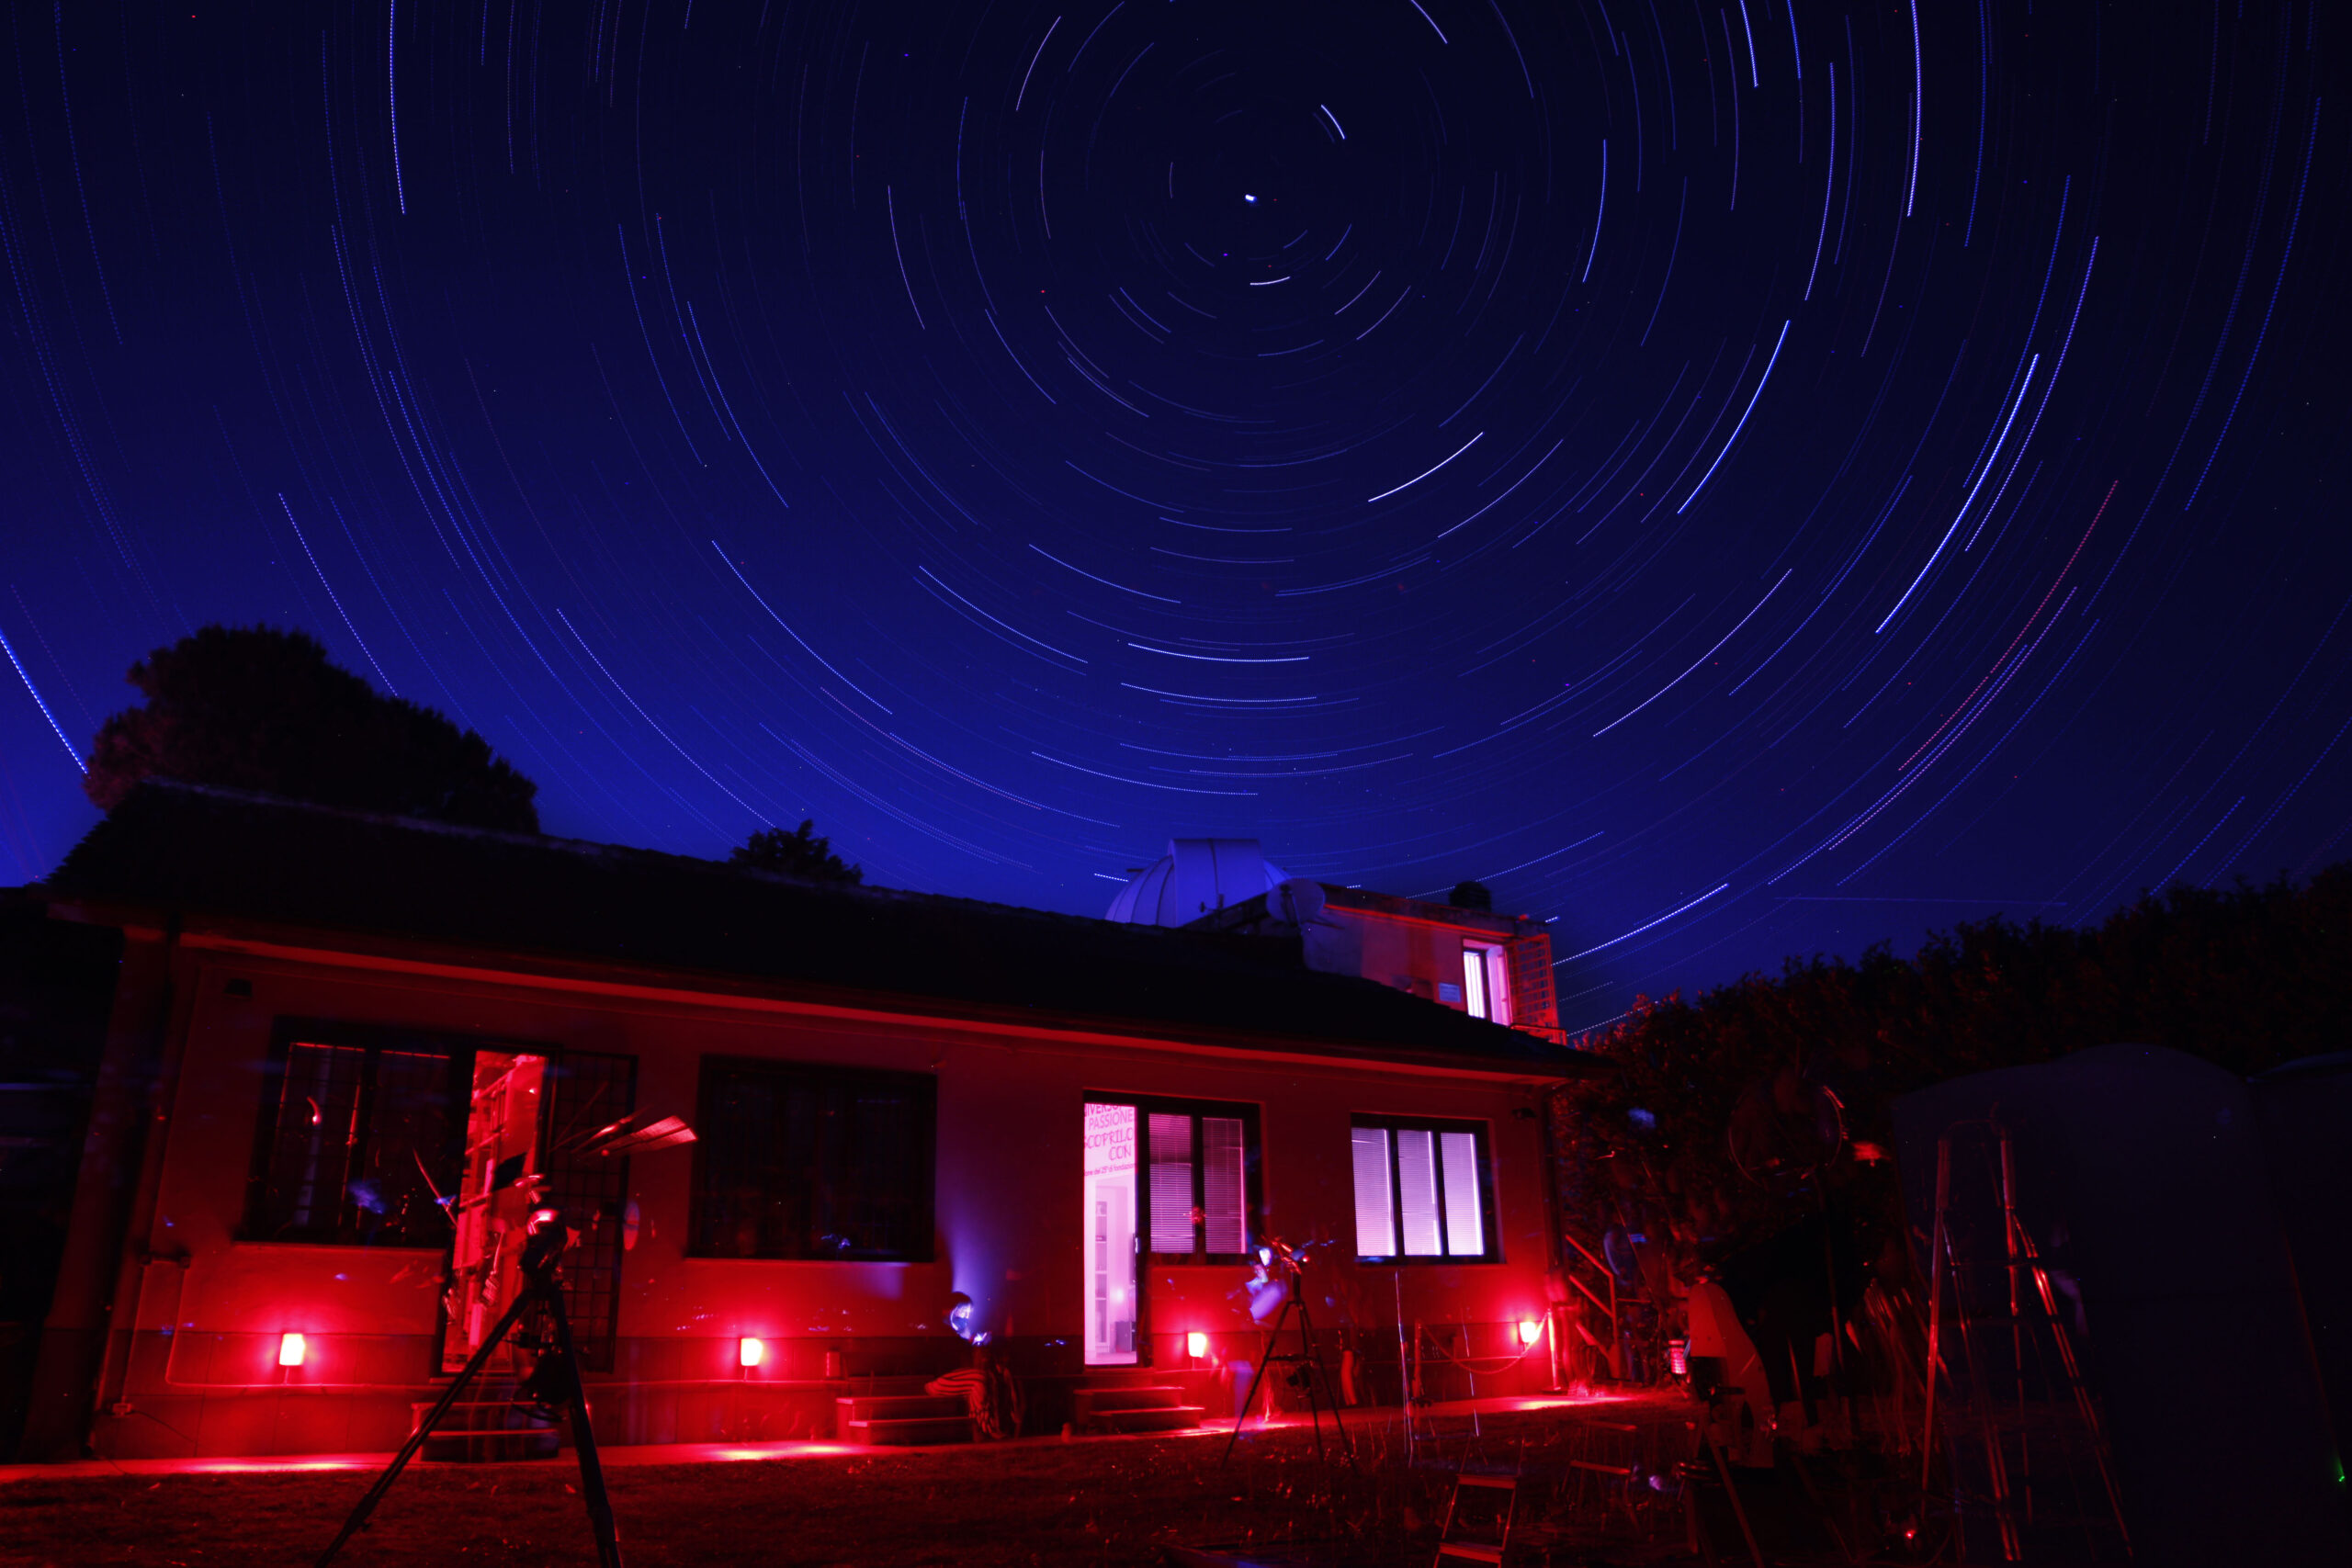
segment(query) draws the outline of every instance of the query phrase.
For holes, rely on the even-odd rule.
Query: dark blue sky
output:
[[[1,120],[0,623],[17,664],[0,695],[0,864],[37,878],[93,820],[74,764],[141,653],[212,620],[305,626],[353,671],[473,726],[539,783],[549,831],[715,856],[758,827],[812,818],[876,882],[1092,913],[1172,835],[1257,836],[1290,872],[1415,894],[1480,877],[1507,909],[1555,918],[1565,1022],[1598,1022],[1650,993],[1994,913],[2090,921],[2144,886],[2307,870],[2352,852],[2352,536],[2344,500],[2347,132],[2324,6],[2252,0],[2221,6],[1651,0],[843,6],[622,0],[15,8]]]

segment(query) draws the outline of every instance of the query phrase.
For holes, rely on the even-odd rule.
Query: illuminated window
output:
[[[369,1030],[289,1022],[283,1027],[266,1066],[247,1205],[246,1235],[254,1240],[440,1248],[451,1244],[451,1224],[440,1200],[455,1192],[462,1168],[465,1077],[472,1051],[462,1043]]]
[[[1448,1258],[1502,1261],[1494,1234],[1492,1189],[1485,1128],[1478,1123],[1426,1122],[1358,1115],[1351,1131],[1356,1218],[1356,1255],[1363,1259],[1387,1262]]]
[[[1238,1263],[1245,1260],[1256,1202],[1259,1163],[1258,1109],[1250,1105],[1140,1099],[1132,1100],[1143,1121],[1145,1249],[1159,1262]],[[1090,1096],[1091,1102],[1113,1103],[1102,1096]]]
[[[1507,952],[1498,944],[1465,943],[1463,953],[1464,997],[1465,1009],[1471,1015],[1508,1026],[1512,1021]]]
[[[927,1262],[933,1258],[936,1079],[928,1075],[781,1062],[706,1058],[703,1066],[689,1241],[689,1252],[703,1257]]]

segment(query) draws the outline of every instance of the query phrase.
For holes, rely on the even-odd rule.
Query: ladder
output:
[[[1455,1483],[1431,1568],[1446,1568],[1449,1562],[1474,1562],[1499,1566],[1504,1561],[1516,1504],[1517,1476],[1464,1471],[1456,1473]],[[1466,1488],[1471,1506],[1464,1509]],[[1466,1533],[1457,1537],[1457,1528]]]
[[[2018,1212],[2018,1186],[2010,1133],[1997,1121],[1955,1122],[1939,1140],[1928,1264],[1928,1348],[1920,1481],[1929,1491],[1940,1446],[1954,1522],[1963,1529],[1969,1515],[1990,1522],[2001,1562],[2024,1562],[2035,1539],[2082,1535],[2089,1544],[2107,1535],[2127,1558],[2131,1544],[2106,1435],[2054,1292],[2051,1269]]]

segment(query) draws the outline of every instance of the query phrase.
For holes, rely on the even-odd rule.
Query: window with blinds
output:
[[[1241,1262],[1249,1250],[1251,1218],[1259,1207],[1258,1113],[1256,1106],[1142,1099],[1126,1100],[1090,1093],[1089,1102],[1134,1104],[1143,1120],[1145,1220],[1149,1254],[1161,1262]]]
[[[1493,1224],[1493,1194],[1486,1130],[1482,1124],[1357,1116],[1351,1130],[1358,1258],[1371,1261],[1456,1260],[1501,1261]]]

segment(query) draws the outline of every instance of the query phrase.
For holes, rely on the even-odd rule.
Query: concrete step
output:
[[[836,1420],[922,1420],[951,1416],[969,1416],[971,1407],[961,1394],[925,1394],[918,1389],[910,1394],[855,1394],[831,1402]]]
[[[1197,1405],[1164,1405],[1130,1408],[1096,1408],[1078,1424],[1082,1431],[1130,1434],[1190,1430],[1200,1427],[1205,1409]]]
[[[865,1394],[836,1400],[836,1434],[838,1440],[879,1445],[906,1446],[971,1442],[973,1430],[967,1403],[961,1396],[937,1396],[917,1393]]]
[[[843,1425],[841,1435],[844,1441],[882,1446],[925,1446],[949,1444],[966,1444],[972,1441],[972,1426],[968,1415],[953,1416],[912,1417],[849,1422]]]
[[[478,1462],[550,1458],[560,1450],[560,1430],[556,1424],[536,1420],[529,1412],[508,1401],[460,1403],[451,1405],[419,1450],[419,1458],[433,1461]],[[412,1403],[412,1423],[421,1423],[432,1407],[430,1403]]]
[[[1186,1389],[1173,1386],[1129,1385],[1080,1387],[1073,1392],[1074,1413],[1080,1420],[1099,1413],[1181,1407],[1186,1404]]]

